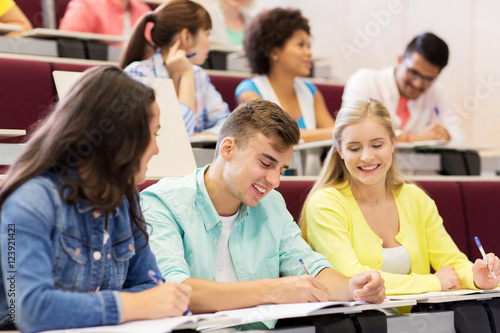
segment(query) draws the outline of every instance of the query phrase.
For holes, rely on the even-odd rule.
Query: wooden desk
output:
[[[120,43],[125,41],[125,37],[116,35],[102,34],[83,32],[68,31],[64,31],[56,29],[36,28],[34,30],[27,31],[22,34],[23,37],[27,37],[47,39],[56,39],[63,38],[70,39],[85,40],[96,41],[106,43]]]

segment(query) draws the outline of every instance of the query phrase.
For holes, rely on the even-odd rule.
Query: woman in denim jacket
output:
[[[3,325],[14,324],[25,333],[45,330],[117,324],[124,321],[181,315],[187,308],[191,291],[189,286],[172,283],[157,286],[148,276],[149,269],[160,275],[154,256],[149,247],[145,224],[138,202],[138,194],[135,185],[144,182],[147,162],[158,151],[156,136],[159,129],[159,110],[153,90],[132,79],[116,67],[106,66],[87,71],[34,134],[0,185],[1,233],[0,317]]]

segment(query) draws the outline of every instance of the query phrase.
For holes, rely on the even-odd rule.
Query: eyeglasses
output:
[[[414,80],[417,78],[419,78],[422,82],[424,85],[428,86],[432,84],[436,79],[438,77],[432,77],[424,76],[421,74],[416,70],[403,63],[403,65],[406,69],[406,71],[408,75],[408,79],[410,80]]]

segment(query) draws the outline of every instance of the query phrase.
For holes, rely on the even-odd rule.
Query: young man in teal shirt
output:
[[[197,170],[193,174],[183,178],[165,178],[141,193],[142,207],[146,221],[151,225],[150,245],[156,256],[160,270],[167,281],[189,284],[192,288],[190,309],[197,313],[248,307],[270,303],[290,303],[335,300],[362,300],[374,303],[382,302],[385,298],[385,290],[383,280],[378,272],[370,271],[348,278],[334,270],[324,256],[313,251],[301,237],[300,230],[287,210],[283,199],[279,193],[272,190],[279,185],[281,173],[286,170],[293,154],[293,145],[299,142],[300,134],[296,121],[275,104],[264,100],[254,100],[237,108],[227,119],[220,132],[213,163]],[[303,260],[311,275],[306,275],[298,259]]]

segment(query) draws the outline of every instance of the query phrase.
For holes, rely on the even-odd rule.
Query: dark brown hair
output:
[[[242,149],[246,147],[250,139],[257,133],[261,133],[269,138],[274,138],[274,148],[280,152],[284,152],[293,145],[298,144],[300,137],[300,131],[296,121],[278,105],[272,102],[258,99],[254,99],[237,107],[229,116],[225,121],[219,133],[216,151],[216,157],[222,140],[227,137],[233,137],[237,145]]]
[[[447,44],[440,38],[434,34],[429,32],[427,32],[417,36],[408,44],[404,54],[404,58],[411,56],[412,52],[416,52],[422,56],[426,60],[433,65],[439,67],[440,71],[448,64],[449,50]]]
[[[173,41],[174,37],[184,29],[187,29],[195,38],[200,29],[209,30],[213,27],[210,16],[206,9],[199,4],[189,0],[174,0],[166,2],[158,7],[154,12],[150,12],[144,15],[136,24],[126,47],[121,56],[119,67],[124,68],[134,61],[140,61],[145,59],[146,55],[150,53],[151,49],[151,44],[145,39],[145,30],[148,22],[154,23],[151,32],[151,39],[154,44],[153,48],[168,46]]]
[[[10,194],[28,180],[47,170],[52,170],[63,180],[64,186],[61,190],[61,197],[67,204],[73,204],[81,200],[87,200],[96,208],[108,215],[121,205],[125,195],[130,206],[132,218],[131,223],[134,231],[134,225],[147,236],[144,221],[138,207],[138,193],[133,179],[140,168],[140,161],[149,144],[151,136],[149,124],[153,116],[151,105],[155,100],[154,90],[131,78],[120,69],[113,66],[99,66],[87,70],[83,75],[71,88],[69,93],[56,105],[54,110],[41,124],[28,141],[0,185],[0,205],[2,205]]]
[[[244,49],[252,72],[258,74],[269,74],[270,69],[269,58],[273,49],[282,47],[285,43],[293,34],[297,30],[303,30],[310,36],[310,28],[307,19],[302,16],[300,10],[294,9],[274,8],[274,9],[266,11],[255,17],[245,31],[244,42]]]

